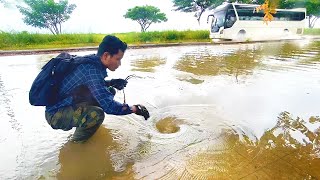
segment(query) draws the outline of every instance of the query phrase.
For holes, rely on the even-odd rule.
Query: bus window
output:
[[[233,25],[236,21],[236,17],[235,13],[233,9],[229,9],[226,16],[225,24],[225,28],[229,28],[233,26]]]
[[[251,6],[235,5],[239,18],[239,20],[243,20],[258,21],[263,20],[264,15],[265,15],[262,10],[258,12],[255,10],[256,6]],[[304,19],[305,19],[305,12],[293,11],[280,10],[276,10],[276,13],[271,15],[273,15],[274,19],[272,20],[277,21],[300,21]]]
[[[275,20],[286,21],[300,21],[305,19],[305,14],[304,12],[300,12],[284,11],[277,11],[277,13],[273,15],[275,18]]]
[[[216,12],[214,15],[215,18],[214,19],[212,23],[211,30],[211,32],[218,32],[221,26],[222,27],[223,27],[225,22],[225,19],[226,11],[218,11],[220,12]]]
[[[234,7],[236,7],[239,18],[239,20],[245,20],[249,21],[247,20],[254,21],[259,21],[263,20],[264,15],[263,11],[258,11],[260,12],[255,11],[255,7],[253,6],[241,6],[237,5]]]
[[[211,28],[211,32],[218,32],[220,27],[218,26],[217,25],[217,19],[214,17],[212,20]]]

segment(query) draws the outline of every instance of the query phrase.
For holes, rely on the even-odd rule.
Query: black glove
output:
[[[128,81],[123,79],[111,79],[109,85],[119,90],[121,90],[127,85]]]
[[[136,111],[135,114],[139,115],[144,117],[146,121],[150,116],[149,113],[145,106],[139,104],[137,105],[133,105],[136,107]]]
[[[111,86],[109,86],[108,89],[115,97],[116,91],[112,86]]]

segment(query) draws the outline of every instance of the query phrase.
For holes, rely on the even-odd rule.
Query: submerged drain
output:
[[[163,119],[162,119],[156,123],[156,127],[159,132],[162,133],[166,134],[175,133],[179,131],[180,129],[179,125],[182,124],[182,120],[180,120],[175,117],[167,117]]]

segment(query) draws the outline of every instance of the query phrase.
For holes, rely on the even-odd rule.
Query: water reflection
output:
[[[320,138],[319,117],[309,117],[309,123],[298,117],[294,119],[289,112],[282,112],[278,117],[277,124],[272,128],[266,131],[258,141],[253,141],[245,135],[240,135],[235,133],[231,130],[226,130],[223,134],[226,144],[224,150],[210,149],[210,146],[207,151],[196,156],[190,159],[186,167],[181,176],[182,179],[186,178],[189,179],[197,178],[214,179],[277,179],[315,179],[320,177],[320,148],[319,150]],[[316,125],[313,130],[311,125]]]
[[[166,63],[166,59],[165,59],[158,57],[147,57],[149,58],[145,58],[137,59],[130,64],[133,66],[132,71],[150,72],[154,72],[155,71],[155,67],[162,65]]]
[[[267,56],[274,56],[279,58],[279,60],[283,60],[283,61],[287,60],[291,60],[289,58],[293,56],[294,56],[294,54],[300,51],[303,51],[299,45],[299,44],[287,42],[279,44],[271,44],[263,45],[262,50],[263,50],[263,54]]]
[[[315,65],[319,64],[320,54],[320,48],[319,50],[320,45],[319,41],[313,41],[315,42],[303,43],[300,44],[291,42],[282,43],[281,45],[277,45],[267,44],[263,46],[263,56],[267,57],[267,65],[263,68],[269,71],[298,71],[306,69],[315,68],[319,68]]]
[[[310,66],[319,63],[320,56],[319,49],[320,45],[319,41],[309,43],[305,43],[301,48],[301,44],[293,42],[274,43],[264,44],[256,44],[252,46],[245,46],[237,50],[222,54],[224,55],[212,53],[212,50],[208,49],[202,52],[197,51],[185,53],[174,66],[175,69],[183,72],[192,73],[196,77],[185,78],[179,79],[196,84],[204,82],[196,76],[207,76],[230,75],[235,77],[238,82],[239,75],[251,75],[256,68],[271,70],[284,70],[302,68],[298,65],[305,65]],[[271,60],[281,62],[289,62],[289,64],[270,63]]]
[[[0,130],[0,160],[7,163],[0,164],[0,178],[5,179],[63,179],[217,179],[313,179],[320,178],[319,145],[319,117],[310,115],[319,115],[320,81],[320,42],[285,43],[260,43],[241,45],[171,47],[128,50],[126,61],[117,72],[110,72],[110,77],[125,77],[131,74],[137,75],[125,89],[128,103],[143,103],[150,109],[151,117],[147,122],[137,115],[121,116],[108,116],[96,135],[85,144],[66,143],[68,137],[72,132],[55,131],[44,121],[43,108],[30,106],[28,102],[28,91],[33,80],[44,63],[56,55],[20,56],[0,59],[0,116],[3,120]],[[118,91],[117,98],[123,100],[123,93]],[[235,83],[234,79],[245,80],[245,83]],[[298,115],[304,118],[294,117],[289,112]],[[285,108],[288,112],[280,113]],[[90,52],[80,52],[86,55]]]
[[[289,42],[283,43],[279,46],[280,45],[265,45],[263,48],[264,55],[272,56],[276,57],[280,60],[286,61],[299,60],[301,59],[299,58],[312,58],[313,60],[313,55],[319,55],[319,45],[320,45],[319,41],[315,41],[304,45],[301,48],[301,45],[297,43]]]
[[[199,79],[192,77],[185,77],[181,78],[182,77],[178,78],[179,80],[188,82],[192,84],[200,84],[204,82],[204,80]]]
[[[320,62],[320,48],[319,50],[320,45],[320,41],[316,41],[316,42],[311,43],[311,45],[306,48],[305,47],[305,52],[300,54],[300,56],[305,57],[300,63],[303,64],[319,64]]]
[[[59,158],[60,169],[57,175],[57,179],[63,179],[67,180],[72,179],[107,179],[117,174],[114,170],[113,164],[110,157],[110,151],[111,149],[115,150],[117,148],[117,144],[113,140],[110,130],[107,129],[103,126],[101,126],[96,133],[90,140],[85,143],[80,144],[78,143],[68,142],[60,149]]]
[[[234,75],[237,79],[239,75],[247,75],[252,73],[253,69],[259,66],[260,53],[259,50],[249,49],[250,48],[243,50],[241,49],[233,53],[222,56],[216,55],[211,55],[210,52],[198,53],[194,52],[188,53],[182,56],[180,60],[175,64],[174,68],[180,71],[191,73],[195,75],[206,76],[214,76],[223,74],[230,75]]]

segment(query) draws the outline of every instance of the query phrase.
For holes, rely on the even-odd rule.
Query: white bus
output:
[[[268,21],[267,23],[263,21],[264,14],[262,10],[258,12],[254,9],[260,5],[247,4],[229,3],[224,3],[213,10],[213,12],[208,15],[207,21],[209,24],[209,19],[212,17],[210,28],[210,37],[213,41],[219,39],[226,40],[245,41],[268,40],[289,39],[293,39],[299,37],[299,35],[303,34],[303,30],[305,26],[306,12],[306,8],[286,9],[276,9],[276,14],[273,15],[274,19],[270,22]]]

